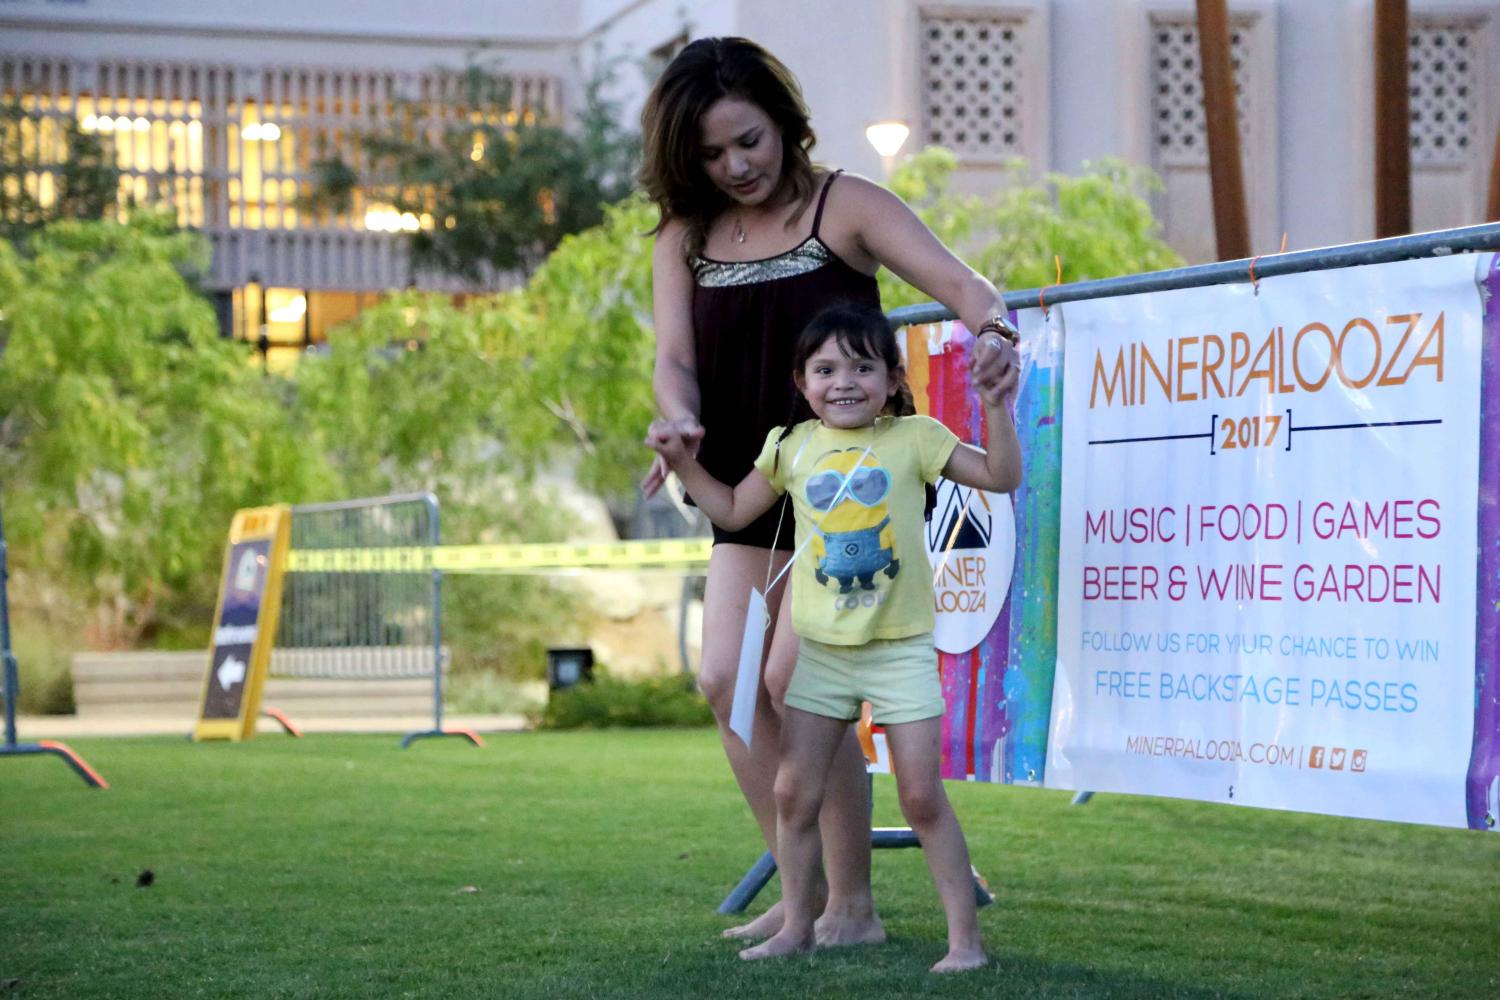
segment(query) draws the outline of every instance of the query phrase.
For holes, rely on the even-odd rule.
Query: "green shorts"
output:
[[[860,718],[862,701],[871,702],[873,722],[883,725],[913,722],[942,716],[945,712],[938,663],[931,632],[894,640],[875,640],[860,646],[832,645],[805,638],[801,639],[798,659],[785,699],[786,705],[823,717],[849,721]]]

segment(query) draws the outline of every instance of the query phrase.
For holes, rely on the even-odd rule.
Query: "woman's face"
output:
[[[774,122],[758,105],[734,96],[726,96],[715,102],[704,114],[700,123],[701,157],[704,170],[713,184],[737,204],[748,206],[760,205],[770,198],[780,183],[783,152],[782,136]]]

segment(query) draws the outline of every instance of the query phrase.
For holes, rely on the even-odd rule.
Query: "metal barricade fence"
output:
[[[407,734],[401,746],[426,736],[461,735],[478,744],[475,734],[443,729],[444,650],[442,640],[441,571],[436,568],[431,554],[441,541],[438,499],[430,493],[416,493],[293,506],[290,548],[295,555],[323,552],[371,553],[376,559],[309,568],[292,565],[284,580],[277,636],[270,663],[271,676],[326,679],[393,679],[431,677],[433,728]],[[394,572],[379,557],[383,550],[399,550],[399,561],[415,561],[405,572]]]

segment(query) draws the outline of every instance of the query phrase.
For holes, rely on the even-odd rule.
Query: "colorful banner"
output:
[[[969,490],[941,480],[927,532],[937,612],[936,638],[947,710],[943,725],[942,770],[944,778],[1018,784],[1041,784],[1043,777],[1054,660],[1058,476],[1061,442],[1058,420],[1062,370],[1061,344],[1038,311],[1014,316],[1022,332],[1022,381],[1016,404],[1016,424],[1025,461],[1024,485],[1011,496]],[[919,410],[942,421],[965,442],[984,444],[984,413],[967,375],[974,338],[959,322],[908,328],[905,342],[908,376]]]
[[[1067,338],[1058,552],[1057,659],[1046,782],[1053,787],[1152,794],[1449,826],[1493,824],[1500,787],[1500,679],[1495,676],[1500,560],[1497,511],[1495,258],[1469,255],[1277,277],[1260,282],[1077,302],[1058,308]]]

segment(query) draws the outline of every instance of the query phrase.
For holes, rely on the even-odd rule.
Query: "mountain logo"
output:
[[[937,484],[937,503],[926,530],[928,554],[933,573],[936,622],[934,637],[938,650],[959,654],[977,646],[991,630],[1008,595],[1014,566],[1015,548],[1015,517],[1010,495],[967,488],[940,478]]]

